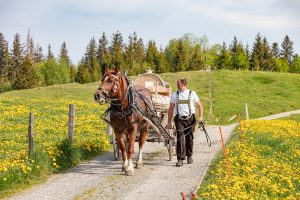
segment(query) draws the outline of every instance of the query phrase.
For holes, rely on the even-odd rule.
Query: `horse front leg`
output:
[[[132,130],[128,131],[128,140],[129,146],[127,156],[128,154],[128,165],[126,171],[125,169],[125,174],[129,176],[132,176],[134,173],[134,169],[132,159],[134,152],[134,145],[136,137],[137,128],[135,126]]]
[[[126,150],[126,146],[123,138],[121,133],[117,134],[115,131],[117,141],[118,141],[119,148],[121,149],[123,163],[122,164],[122,171],[126,171],[128,164],[128,162]]]
[[[144,126],[146,127],[142,129],[140,133],[139,144],[139,149],[138,158],[136,164],[136,168],[139,169],[143,166],[143,156],[142,158],[143,150],[143,146],[147,138],[148,134],[148,126]]]

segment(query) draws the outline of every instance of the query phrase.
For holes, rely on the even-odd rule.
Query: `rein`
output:
[[[211,140],[205,127],[203,122],[199,122],[199,129],[205,133],[206,138],[208,146],[211,147]],[[175,128],[171,128],[171,129],[176,131],[177,132],[183,131],[191,128],[196,125],[196,121],[195,123],[183,129],[178,130]],[[186,136],[192,132],[192,130],[191,130],[186,134],[184,135]]]

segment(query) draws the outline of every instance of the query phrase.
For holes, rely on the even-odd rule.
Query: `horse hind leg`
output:
[[[142,129],[140,133],[139,146],[138,158],[136,164],[136,168],[139,169],[143,167],[143,156],[142,158],[143,150],[143,146],[146,140],[148,133],[147,129],[148,129],[147,125],[146,127]]]

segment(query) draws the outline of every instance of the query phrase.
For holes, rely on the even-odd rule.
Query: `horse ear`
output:
[[[115,70],[114,70],[117,75],[119,71],[118,68],[119,67],[115,67]]]
[[[108,68],[105,68],[105,70],[104,74],[107,74],[109,72]]]

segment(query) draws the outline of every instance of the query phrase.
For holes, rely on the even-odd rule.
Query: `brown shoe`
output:
[[[187,157],[187,162],[188,164],[192,164],[193,162],[193,161],[192,157]]]
[[[183,166],[183,160],[178,160],[178,162],[176,164],[177,167]]]

